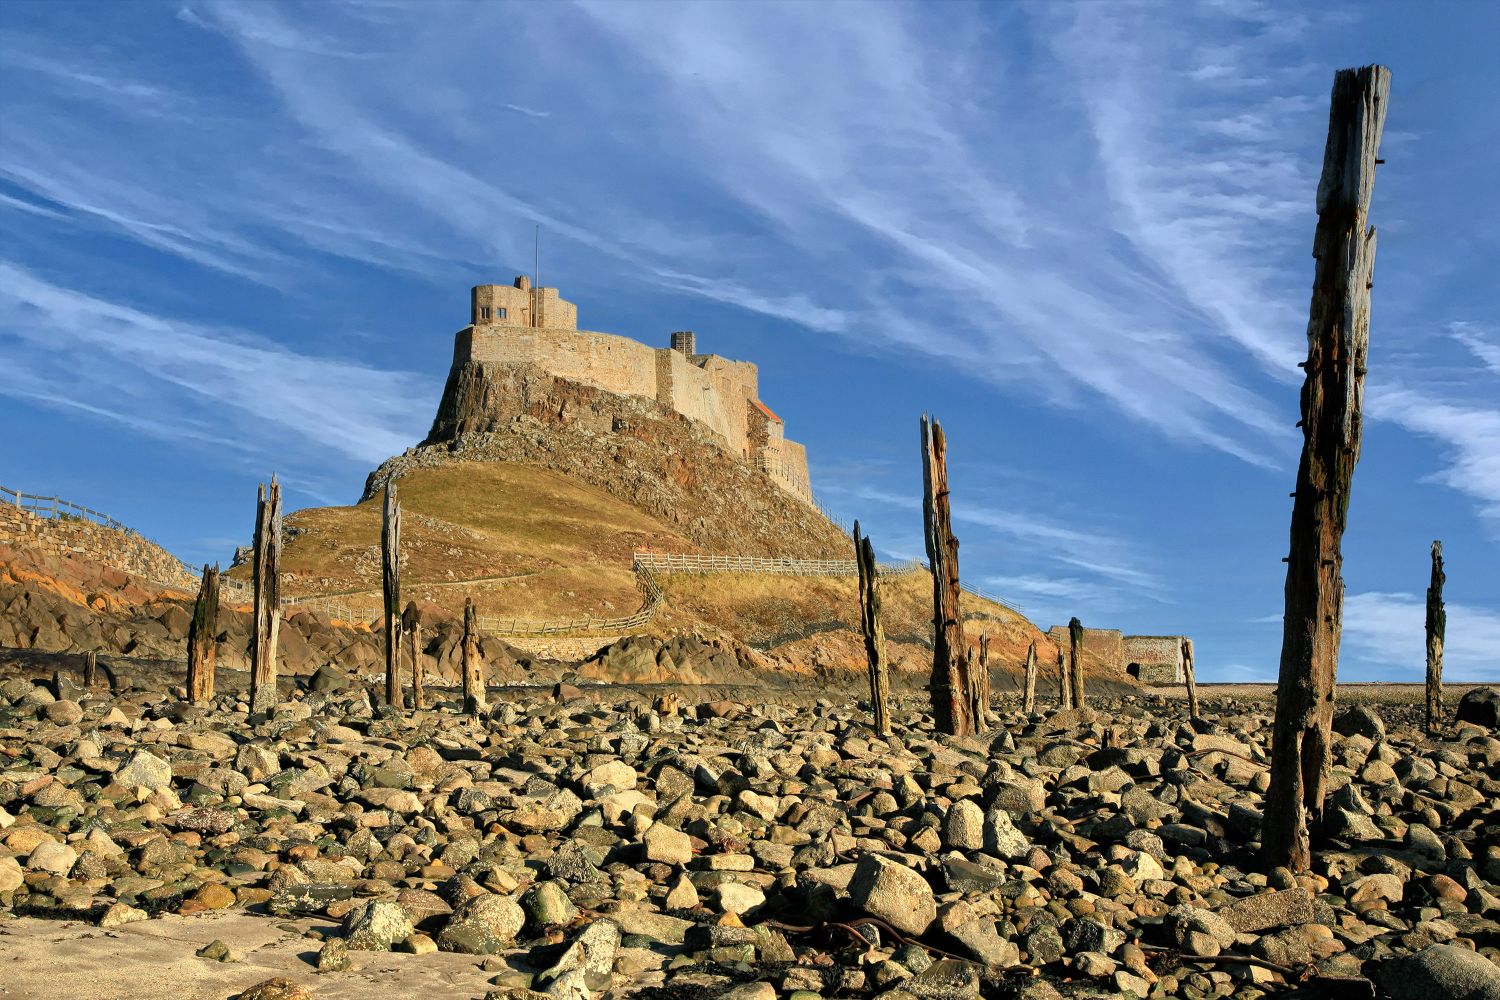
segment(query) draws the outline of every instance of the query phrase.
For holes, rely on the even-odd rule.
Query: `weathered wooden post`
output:
[[[412,664],[412,702],[414,710],[421,710],[424,706],[424,679],[420,647],[421,613],[416,602],[410,601],[402,614],[402,629],[409,638],[409,647]]]
[[[1038,666],[1035,641],[1033,640],[1029,645],[1024,671],[1022,710],[1029,715],[1035,710],[1035,690]]]
[[[926,547],[934,584],[934,661],[929,685],[937,730],[950,735],[965,736],[974,732],[964,651],[966,646],[959,607],[960,591],[957,539],[953,536],[946,464],[946,442],[940,423],[924,414],[921,421],[924,485],[924,518]]]
[[[86,691],[90,691],[97,682],[98,671],[97,652],[89,651],[84,654],[83,675],[83,685]]]
[[[1070,643],[1069,657],[1073,707],[1082,708],[1086,706],[1085,697],[1084,672],[1082,658],[1084,630],[1078,617],[1071,617],[1068,628]]]
[[[976,661],[970,661],[970,674],[969,679],[970,689],[973,693],[971,710],[973,715],[975,731],[981,733],[987,731],[991,696],[989,668],[989,636],[987,631],[981,631]]]
[[[1306,873],[1311,863],[1311,829],[1320,826],[1330,762],[1330,736],[1343,605],[1341,538],[1345,528],[1353,472],[1360,453],[1363,391],[1369,339],[1369,301],[1377,236],[1366,224],[1390,82],[1389,70],[1379,65],[1338,71],[1333,85],[1329,130],[1317,199],[1319,217],[1312,254],[1316,260],[1301,411],[1304,437],[1292,512],[1285,592],[1284,631],[1262,845],[1265,864]]]
[[[385,651],[386,664],[385,699],[387,704],[398,709],[402,706],[399,678],[400,607],[399,596],[399,558],[400,512],[394,478],[386,483],[382,513],[381,551],[382,555],[382,590],[384,603]]]
[[[1445,578],[1441,540],[1435,540],[1431,547],[1431,576],[1426,598],[1426,703],[1425,730],[1431,735],[1442,722],[1442,664],[1445,638],[1446,616],[1442,595]]]
[[[482,715],[488,710],[485,683],[478,641],[477,614],[471,598],[466,600],[463,619],[463,633],[461,650],[464,711],[471,715]]]
[[[281,549],[281,488],[274,474],[268,490],[263,483],[258,490],[257,519],[254,541],[253,583],[254,587],[254,634],[252,652],[250,706],[252,714],[266,711],[277,703],[277,669],[276,660],[280,618],[279,569]]]
[[[1187,637],[1181,637],[1181,656],[1184,676],[1189,706],[1190,719],[1197,720],[1200,716],[1199,704],[1196,689],[1195,674],[1194,649],[1192,640]]]
[[[888,703],[889,695],[889,681],[886,657],[886,644],[881,617],[881,587],[873,547],[868,537],[862,536],[859,524],[856,520],[853,530],[861,612],[861,629],[866,649],[872,709],[872,723],[877,735],[888,736],[891,732]]]
[[[1075,707],[1073,701],[1073,686],[1069,677],[1068,660],[1065,652],[1059,643],[1057,653],[1057,663],[1060,691],[1060,700],[1061,708],[1065,710]]]
[[[188,635],[187,697],[190,702],[201,703],[211,700],[215,692],[215,679],[220,588],[219,581],[219,567],[205,564],[198,594],[196,598]]]

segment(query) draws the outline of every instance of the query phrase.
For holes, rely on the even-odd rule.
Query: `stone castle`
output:
[[[512,285],[479,285],[472,288],[470,324],[456,334],[453,369],[456,373],[472,362],[490,366],[533,366],[553,376],[616,394],[648,398],[711,431],[727,452],[763,472],[776,485],[808,503],[812,502],[805,446],[786,438],[784,421],[758,398],[758,369],[754,364],[696,352],[695,335],[689,331],[672,332],[669,347],[653,348],[623,336],[578,330],[576,305],[561,298],[557,288],[533,287],[529,278],[520,275]]]

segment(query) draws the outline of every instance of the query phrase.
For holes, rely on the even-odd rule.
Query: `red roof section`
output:
[[[780,423],[785,423],[778,415],[768,408],[765,404],[758,400],[752,400],[753,404],[770,419]]]

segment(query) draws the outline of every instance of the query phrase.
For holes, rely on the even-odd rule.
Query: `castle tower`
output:
[[[533,287],[529,278],[522,275],[517,277],[512,285],[477,285],[471,289],[471,326],[488,326],[544,328],[577,330],[576,305],[560,298],[557,288]]]
[[[671,334],[670,343],[671,349],[690,357],[696,354],[695,341],[695,334],[691,331],[678,331]]]

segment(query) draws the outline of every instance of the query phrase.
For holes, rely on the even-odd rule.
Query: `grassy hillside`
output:
[[[532,618],[625,615],[641,604],[630,567],[633,549],[653,547],[666,551],[697,551],[688,540],[634,507],[559,474],[519,464],[476,462],[415,470],[398,481],[398,497],[402,510],[403,595],[460,611],[466,595],[473,596],[481,613]],[[380,565],[380,499],[372,499],[353,506],[302,509],[286,517],[289,539],[283,554],[284,593],[295,596],[335,593],[350,594],[349,604],[378,604]],[[248,565],[231,572],[237,578],[248,579]],[[453,584],[485,577],[484,583]]]
[[[624,616],[642,603],[630,566],[634,549],[695,553],[703,548],[639,509],[561,474],[523,464],[484,461],[411,469],[397,481],[402,513],[403,600],[418,599],[457,614],[471,595],[483,614],[536,620]],[[661,637],[684,632],[733,637],[800,671],[862,671],[865,657],[858,631],[856,584],[853,578],[713,574],[661,576],[668,604],[644,631]],[[378,606],[380,501],[374,498],[353,506],[305,509],[287,516],[289,540],[282,556],[287,595],[344,594],[351,607]],[[916,675],[930,669],[931,577],[920,573],[885,578],[885,620],[894,667]],[[1045,666],[1050,667],[1054,648],[1029,620],[1001,606],[965,593],[963,607],[970,639],[989,631],[993,661],[1003,669],[1019,669],[1029,643],[1036,641]],[[248,578],[248,567],[237,567],[231,575]]]

